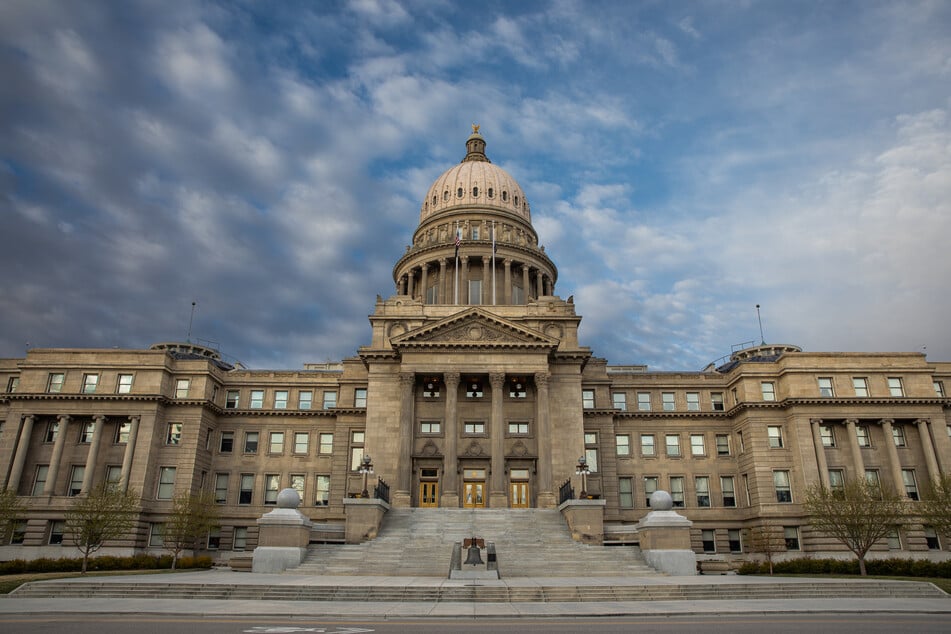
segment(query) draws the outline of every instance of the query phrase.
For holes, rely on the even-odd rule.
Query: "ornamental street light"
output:
[[[368,475],[374,473],[371,458],[367,453],[363,458],[358,470],[363,476],[363,490],[361,495],[364,499],[369,497],[368,488]]]
[[[576,467],[576,475],[581,475],[581,487],[580,498],[587,498],[586,485],[586,478],[589,472],[589,468],[585,455],[578,458],[578,463]]]

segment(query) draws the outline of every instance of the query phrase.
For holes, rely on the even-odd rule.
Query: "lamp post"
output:
[[[367,453],[363,458],[360,467],[358,471],[363,475],[363,490],[361,495],[364,499],[369,497],[368,488],[368,475],[374,473],[371,458]]]
[[[581,487],[580,498],[587,498],[586,485],[586,478],[589,472],[589,467],[586,460],[586,457],[582,455],[578,460],[578,463],[576,467],[576,475],[581,475]]]

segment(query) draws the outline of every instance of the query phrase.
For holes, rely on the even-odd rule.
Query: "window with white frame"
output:
[[[597,433],[591,432],[585,432],[584,435],[586,464],[587,464],[590,472],[595,474],[599,469],[598,464],[598,438]]]
[[[71,497],[80,495],[82,491],[82,485],[85,474],[85,467],[81,465],[73,465],[70,470],[70,477],[67,495]]]
[[[700,396],[699,392],[687,392],[686,395],[687,411],[700,411]]]
[[[918,500],[919,496],[915,470],[913,469],[902,469],[902,475],[903,483],[907,497],[913,500]]]
[[[239,407],[240,399],[240,390],[226,390],[226,396],[225,409],[236,409]]]
[[[10,544],[13,545],[20,545],[24,543],[27,529],[27,520],[15,520],[11,523]]]
[[[234,446],[234,431],[220,431],[219,453],[232,453]]]
[[[122,421],[117,424],[115,438],[115,444],[127,444],[128,442],[131,431],[131,422],[127,421]]]
[[[305,455],[309,453],[309,432],[294,432],[294,454],[301,455]]]
[[[116,392],[119,394],[124,394],[131,393],[133,385],[134,375],[132,374],[119,374],[117,378],[117,385]]]
[[[354,392],[354,407],[359,408],[365,408],[367,405],[367,388],[357,388]]]
[[[269,433],[269,439],[268,454],[282,454],[284,450],[284,442],[285,436],[284,432],[278,431],[273,431]]]
[[[326,506],[329,504],[330,490],[330,486],[331,480],[329,475],[316,475],[315,502],[315,506]]]
[[[7,384],[7,393],[13,393],[17,392],[19,386],[19,382],[20,378],[18,376],[14,376],[9,378]]]
[[[629,477],[620,477],[618,482],[619,484],[619,508],[626,509],[634,508],[633,478]]]
[[[287,409],[289,394],[288,390],[276,390],[274,393],[274,409]]]
[[[176,472],[176,467],[160,467],[159,474],[159,480],[157,489],[156,498],[162,500],[169,500],[173,498]]]
[[[616,437],[616,454],[620,457],[628,457],[631,455],[630,440],[630,435],[626,434],[618,434]]]
[[[250,398],[249,407],[252,409],[262,409],[264,404],[264,390],[251,390],[250,394]]]
[[[662,392],[662,407],[664,411],[675,411],[675,394],[672,392]]]
[[[889,530],[887,536],[887,540],[888,546],[890,550],[902,550],[902,545],[901,540],[900,531],[898,527],[894,527]]]
[[[831,426],[825,425],[821,425],[819,426],[821,440],[823,447],[836,447],[834,432]]]
[[[530,426],[528,422],[522,421],[513,421],[508,423],[508,434],[515,436],[527,436],[530,432]]]
[[[783,448],[784,445],[783,441],[782,426],[768,426],[767,429],[768,435],[769,447],[774,449]]]
[[[220,547],[220,537],[221,535],[220,528],[216,528],[209,530],[207,536],[207,550],[218,550]]]
[[[244,454],[254,454],[258,452],[259,436],[259,432],[253,431],[245,432]]]
[[[236,551],[244,551],[247,547],[248,527],[234,527],[232,549]]]
[[[319,433],[319,440],[318,453],[322,455],[330,455],[333,451],[333,433]]]
[[[582,390],[582,405],[584,409],[593,409],[595,406],[595,394],[594,390]]]
[[[441,434],[441,421],[420,421],[420,434],[432,435]],[[510,434],[511,432],[511,422],[510,424]]]
[[[669,457],[678,457],[681,455],[680,446],[680,438],[679,434],[665,434],[665,441],[666,455]]]
[[[265,474],[264,479],[264,505],[275,505],[277,502],[277,497],[280,490],[280,474]]]
[[[105,480],[107,484],[111,486],[118,485],[120,481],[121,477],[121,466],[117,465],[107,465],[106,469]]]
[[[50,373],[48,377],[47,388],[47,393],[58,393],[62,392],[63,387],[65,380],[65,373]]]
[[[887,380],[890,396],[897,397],[904,397],[904,391],[902,379],[899,377],[888,377]]]
[[[856,432],[857,442],[860,447],[866,448],[871,446],[869,431],[868,427],[864,425],[856,425]]]
[[[312,410],[313,392],[308,390],[301,390],[298,394],[298,400],[299,398],[298,407],[299,410]]]
[[[871,493],[878,499],[882,499],[882,493],[880,475],[878,469],[865,469],[865,477],[866,483],[869,488]]]
[[[658,476],[644,476],[645,492],[645,506],[650,507],[650,497],[658,488]]]
[[[647,457],[652,457],[656,455],[655,440],[655,436],[652,434],[641,434],[640,438],[641,446],[641,455]]]
[[[705,446],[705,438],[703,434],[690,434],[691,454],[694,457],[701,457],[706,455]]]
[[[906,442],[904,430],[904,427],[901,425],[896,424],[892,426],[892,434],[894,443],[896,447],[906,447]]]
[[[709,486],[709,476],[695,476],[695,489],[697,501],[697,506],[702,508],[711,506]]]
[[[66,522],[62,520],[54,520],[50,522],[48,543],[51,545],[59,545],[63,544],[66,527]]]
[[[166,444],[169,445],[177,445],[181,444],[183,425],[182,423],[170,423],[167,425]]]
[[[684,489],[684,477],[680,476],[671,476],[669,479],[671,488],[670,493],[673,503],[673,507],[677,508],[681,508],[685,506]]]
[[[724,507],[736,507],[735,484],[734,476],[721,476],[720,481],[723,504]]]
[[[331,409],[337,406],[337,391],[323,391],[323,401],[322,405],[323,409]]]
[[[723,393],[719,392],[712,392],[711,395],[711,403],[713,411],[724,411],[725,408],[723,396]]]
[[[704,553],[708,554],[712,554],[716,552],[715,539],[715,531],[711,529],[701,529],[701,540]]]
[[[852,380],[854,392],[856,397],[869,397],[868,383],[867,378],[863,377],[853,377]]]
[[[940,398],[945,398],[945,393],[944,386],[943,382],[938,380],[934,380],[933,385],[936,396]]]
[[[362,462],[364,454],[365,433],[362,431],[351,431],[351,454],[350,469],[355,472],[358,471]]]
[[[252,503],[253,498],[254,478],[255,478],[254,474],[244,473],[240,475],[239,497],[237,502],[241,505],[248,505]]]
[[[289,477],[289,488],[296,490],[301,500],[305,500],[304,494],[305,492],[305,484],[306,476],[303,474],[291,474]]]
[[[90,394],[95,393],[98,384],[99,376],[98,374],[86,374],[83,376],[82,391],[83,394]]]
[[[777,502],[784,503],[791,503],[792,501],[791,490],[789,476],[789,471],[785,470],[777,470],[773,472],[775,493]]]
[[[799,531],[798,527],[784,527],[784,536],[785,546],[788,551],[796,551],[800,550],[800,546]]]
[[[464,424],[464,435],[485,435],[485,423],[481,421],[465,421]]]
[[[741,530],[737,529],[727,529],[729,548],[731,553],[741,553],[742,551]]]
[[[612,399],[613,407],[621,411],[626,411],[626,392],[612,392]]]
[[[184,379],[177,379],[176,384],[175,397],[181,399],[188,398],[190,385],[190,380],[186,378]]]
[[[229,481],[229,473],[216,473],[215,480],[215,490],[214,495],[215,503],[220,504],[227,504]]]
[[[730,446],[730,438],[729,434],[716,434],[715,439],[716,441],[717,455],[722,457],[731,455]]]
[[[924,533],[928,550],[941,550],[940,542],[936,530],[930,526],[924,526]]]
[[[80,444],[86,444],[91,443],[92,438],[94,434],[95,428],[95,422],[90,421],[83,423],[80,434]]]
[[[651,411],[651,400],[649,392],[637,392],[638,411]]]
[[[819,377],[818,380],[819,393],[820,397],[834,397],[835,395],[832,377]]]
[[[149,540],[149,547],[158,548],[164,547],[165,543],[164,535],[165,531],[165,523],[150,523]]]
[[[762,399],[765,401],[776,401],[775,386],[773,382],[761,382],[761,389]]]
[[[482,280],[469,280],[469,305],[478,305],[482,304]]]
[[[842,494],[844,490],[845,478],[843,469],[828,469],[829,484],[829,488],[832,493],[837,494]]]

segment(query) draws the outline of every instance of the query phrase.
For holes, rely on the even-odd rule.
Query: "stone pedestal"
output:
[[[256,573],[280,573],[300,565],[306,555],[312,526],[312,522],[297,509],[300,503],[300,497],[295,489],[283,489],[278,496],[278,508],[266,514],[257,520],[259,531],[258,545],[253,552],[252,571]]]
[[[577,500],[568,500],[561,504],[558,509],[566,520],[572,539],[584,543],[602,545],[604,540],[603,518],[606,501],[602,499],[581,499]]]
[[[380,499],[366,498],[345,498],[344,507],[346,519],[345,528],[345,542],[349,544],[358,544],[376,538],[382,523],[384,515],[389,509],[390,505]]]
[[[665,491],[656,491],[650,498],[651,511],[636,525],[641,550],[646,562],[652,567],[660,572],[675,576],[692,576],[697,574],[696,556],[690,546],[690,528],[693,523],[672,510],[672,502],[669,494]]]

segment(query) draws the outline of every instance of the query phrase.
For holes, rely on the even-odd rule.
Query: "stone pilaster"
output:
[[[123,492],[128,491],[132,466],[135,450],[136,440],[141,418],[140,416],[129,416],[130,426],[129,435],[124,454],[120,478],[120,487]]]
[[[449,508],[457,508],[459,504],[459,495],[457,446],[458,442],[458,422],[457,403],[460,374],[456,372],[446,372],[444,378],[446,398],[444,430],[445,436],[445,452],[440,505]]]
[[[552,448],[549,391],[550,373],[539,372],[535,374],[534,378],[536,390],[536,418],[538,450],[538,462],[537,466],[538,484],[537,507],[542,508],[554,508],[556,499],[553,489],[552,476]]]
[[[105,415],[97,415],[92,418],[94,418],[94,427],[86,462],[81,490],[81,494],[87,494],[94,483],[94,473],[96,468],[102,432],[105,422]]]
[[[55,484],[58,477],[68,426],[70,419],[70,415],[58,415],[58,429],[55,441],[48,471],[48,478],[43,493],[50,496],[55,494]]]
[[[399,374],[400,392],[400,430],[398,442],[399,450],[397,484],[394,499],[393,497],[394,506],[410,506],[411,494],[410,490],[411,480],[414,405],[413,401],[414,395],[415,373],[405,372]]]
[[[494,508],[500,508],[508,506],[508,498],[505,479],[504,432],[503,403],[504,373],[491,373],[489,377],[492,391],[490,431],[491,429],[491,473],[490,506]]]
[[[503,304],[508,305],[512,303],[511,297],[512,295],[512,288],[511,267],[512,261],[507,258],[503,262],[504,274],[503,295],[502,300]]]
[[[28,452],[35,420],[35,415],[26,415],[23,419],[23,425],[16,449],[14,459],[6,488],[11,491],[18,492],[23,470]]]
[[[901,494],[904,494],[904,487],[900,460],[893,436],[893,427],[894,421],[891,419],[883,419],[880,421],[886,440],[886,452],[888,456],[890,476],[894,483],[895,490]]]
[[[861,449],[858,443],[856,428],[857,419],[846,419],[847,434],[849,441],[851,455],[856,478],[864,478],[864,462],[861,453]]]
[[[812,430],[812,434],[817,460],[820,482],[824,488],[829,489],[830,485],[827,462],[825,452],[825,448],[822,442],[821,431],[822,419],[810,419],[810,423]]]
[[[940,478],[940,474],[933,444],[930,432],[928,419],[918,419],[916,422],[921,440],[922,447],[928,472],[932,483],[937,482]]]
[[[437,285],[438,290],[437,293],[437,303],[442,304],[450,303],[447,300],[448,291],[447,278],[447,260],[442,257],[439,261],[440,270],[439,273],[439,278]]]

